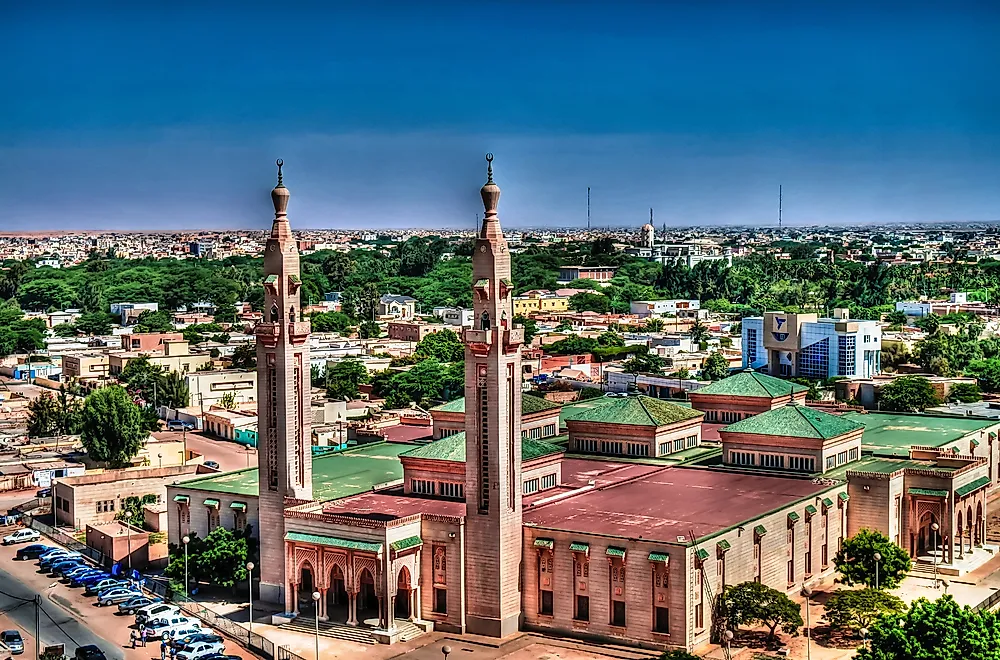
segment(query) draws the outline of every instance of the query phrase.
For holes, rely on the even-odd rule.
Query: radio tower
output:
[[[590,197],[591,189],[588,185],[587,192],[587,228],[589,233],[591,227],[591,202]]]
[[[779,215],[778,220],[779,222],[778,227],[780,232],[782,225],[782,187],[779,183]]]

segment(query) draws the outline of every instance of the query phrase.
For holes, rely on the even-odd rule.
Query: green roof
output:
[[[409,450],[402,453],[401,457],[460,462],[464,462],[466,458],[466,435],[464,431],[449,436]],[[522,438],[521,445],[522,462],[558,453],[564,452],[565,448],[537,439]]]
[[[844,502],[848,502],[850,500],[850,496],[845,492],[842,492],[838,493],[838,499],[839,499]]]
[[[816,507],[812,505],[807,505],[805,508],[806,513],[810,515],[815,515],[819,512],[818,511]]]
[[[717,549],[721,552],[727,551],[731,548],[731,544],[727,540],[723,539],[717,543]]]
[[[701,417],[704,413],[657,398],[640,395],[624,397],[603,397],[604,405],[584,410],[574,416],[573,421],[659,427]]]
[[[390,549],[397,552],[422,545],[422,539],[418,536],[412,536],[389,543]]]
[[[912,446],[941,447],[997,424],[997,420],[988,420],[946,415],[940,415],[873,412],[863,413],[852,411],[842,415],[843,418],[858,422],[865,427],[862,443],[865,448],[883,448],[907,451]]]
[[[357,550],[379,553],[382,549],[382,544],[378,543],[351,540],[321,535],[295,532],[290,531],[285,534],[284,539],[290,541],[315,544],[346,549]]]
[[[173,501],[188,504],[191,498],[187,495],[183,495],[179,494],[174,496]]]
[[[589,544],[581,542],[571,542],[569,547],[570,551],[574,552],[578,552],[589,553]]]
[[[744,419],[724,427],[721,431],[771,436],[822,439],[832,439],[862,428],[860,423],[802,405],[786,405]]]
[[[277,282],[278,276],[275,274],[270,274],[265,278],[264,282],[267,284],[273,284]]]
[[[990,476],[984,476],[975,480],[960,487],[955,490],[956,496],[962,497],[990,484]]]
[[[709,557],[709,552],[703,549],[699,548],[695,554],[696,558],[703,561]]]
[[[795,512],[794,511],[788,513],[788,520],[793,523],[797,522],[800,520],[800,516]]]
[[[907,489],[909,495],[917,495],[939,497],[948,497],[950,491],[942,489],[932,489],[911,487]]]
[[[203,503],[205,506],[218,508],[220,506],[220,502],[218,499],[210,498],[206,498]]]
[[[669,554],[664,552],[658,552],[654,551],[649,553],[648,560],[652,562],[656,562],[669,563]]]
[[[764,536],[767,532],[766,528],[762,525],[757,525],[754,529],[754,533],[758,536]]]
[[[554,540],[549,538],[536,538],[534,541],[534,547],[542,547],[550,549],[554,548]]]
[[[354,495],[371,490],[373,485],[402,480],[402,465],[397,456],[412,447],[408,444],[379,442],[360,446],[346,451],[327,453],[313,457],[312,491],[314,499],[324,501]],[[177,483],[177,488],[247,497],[258,495],[258,468],[250,468]]]
[[[700,394],[739,396],[745,397],[774,398],[808,390],[805,386],[775,377],[750,370],[744,370],[692,392]]]
[[[622,548],[610,546],[606,550],[606,555],[611,556],[618,557],[624,559],[626,554],[626,550]]]
[[[822,503],[824,507],[828,508],[832,508],[834,503],[833,502],[830,498],[823,498]]]
[[[560,408],[560,405],[549,401],[541,397],[524,394],[522,398],[521,410],[523,415],[536,413],[548,410],[555,410]],[[462,397],[432,408],[431,411],[435,411],[457,413],[465,413],[465,398]]]
[[[244,502],[235,502],[235,501],[230,504],[230,508],[235,510],[239,510],[245,512],[247,508],[247,504]]]

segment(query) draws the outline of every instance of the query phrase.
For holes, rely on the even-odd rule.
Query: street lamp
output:
[[[867,643],[867,638],[868,632],[869,632],[867,628],[861,628],[859,632],[862,636],[863,643],[863,647],[867,648],[868,644]]]
[[[191,539],[187,534],[182,539],[184,547],[185,580],[184,584],[185,588],[185,597],[190,598],[188,570],[188,545]]]
[[[733,631],[728,629],[724,631],[723,636],[725,655],[726,659],[730,660],[731,656],[731,644],[734,637]]]
[[[160,468],[162,468],[162,460],[163,456],[162,453],[158,453],[159,465]]]
[[[934,576],[934,587],[935,589],[939,588],[937,573],[937,534],[940,527],[937,522],[933,522],[931,525],[933,535],[932,548],[932,556]]]
[[[805,597],[806,601],[806,656],[807,660],[811,659],[811,641],[810,618],[810,598],[813,592],[812,589],[804,585],[801,590],[801,595]]]
[[[446,645],[441,648],[441,649],[443,656],[446,660],[451,652],[451,647]]]
[[[875,585],[876,591],[879,587],[879,564],[882,560],[882,556],[879,552],[875,552],[873,557],[875,562]]]
[[[949,586],[949,584],[948,580],[942,580],[942,585],[944,589],[944,595],[947,595],[947,591]]]
[[[319,660],[319,617],[318,613],[319,601],[322,595],[317,591],[312,592],[312,599],[314,603],[315,627],[315,644],[316,660]]]
[[[252,571],[254,568],[254,562],[247,562],[246,566],[248,573],[249,610],[249,631],[252,635],[253,610],[252,599]]]

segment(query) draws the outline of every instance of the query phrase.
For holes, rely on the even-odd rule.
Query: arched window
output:
[[[279,318],[279,313],[277,305],[273,304],[270,311],[270,322],[277,322]]]
[[[488,311],[484,311],[481,316],[481,330],[490,330],[490,316]]]
[[[297,320],[296,318],[295,309],[293,305],[291,308],[290,306],[289,316],[289,320],[293,322]]]

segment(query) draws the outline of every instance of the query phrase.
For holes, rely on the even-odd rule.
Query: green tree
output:
[[[531,342],[537,333],[537,324],[534,319],[520,315],[514,316],[514,326],[520,325],[524,331],[524,345],[527,346],[531,344]]]
[[[971,403],[977,402],[982,400],[982,395],[978,385],[973,383],[956,383],[951,386],[948,393],[948,401],[952,402]]]
[[[605,331],[598,336],[597,341],[598,346],[605,347],[620,347],[625,346],[625,341],[620,335],[612,331]]]
[[[58,393],[55,398],[57,417],[57,429],[60,434],[67,435],[80,433],[82,426],[82,412],[84,403],[82,398],[72,395],[67,389],[65,384],[61,384]]]
[[[147,355],[143,355],[129,359],[119,376],[119,380],[125,384],[128,390],[141,400],[144,405],[154,406],[159,404],[159,394],[158,389],[164,372],[163,368],[152,363]]]
[[[641,373],[650,374],[662,374],[666,365],[665,360],[655,353],[636,353],[632,358],[624,362],[622,366],[627,373],[637,374]]]
[[[702,376],[710,380],[714,381],[723,379],[729,376],[730,372],[729,367],[729,362],[721,352],[715,351],[708,357],[702,370]]]
[[[333,399],[343,400],[345,397],[353,399],[358,397],[360,384],[369,382],[369,375],[364,363],[356,359],[346,359],[338,362],[326,369],[327,380],[326,385],[327,395]]]
[[[675,649],[676,650],[666,651],[659,656],[658,660],[700,660],[699,656],[687,652],[687,651]]]
[[[966,606],[959,606],[952,596],[946,595],[933,602],[922,598],[913,602],[904,616],[885,616],[878,619],[869,629],[869,645],[861,648],[855,657],[860,660],[1000,660],[1000,625],[994,612],[986,610],[977,612]]]
[[[235,305],[231,303],[226,303],[218,306],[215,311],[213,320],[217,323],[227,323],[231,324],[236,322],[237,311]]]
[[[550,354],[557,355],[575,355],[593,352],[598,346],[597,341],[593,339],[574,335],[548,345],[547,349]]]
[[[341,312],[322,312],[311,315],[310,319],[313,332],[333,332],[341,334],[347,334],[354,325],[349,316]]]
[[[401,408],[413,403],[420,405],[426,405],[434,401],[450,400],[462,396],[464,387],[464,363],[458,362],[444,364],[433,358],[427,358],[405,372],[383,372],[373,380],[373,389],[376,394],[385,398],[386,406],[390,408]]]
[[[96,390],[86,398],[82,413],[81,440],[90,457],[95,461],[106,462],[113,468],[127,467],[138,453],[148,435],[147,423],[140,408],[132,400],[124,388],[113,385]]]
[[[117,317],[102,311],[83,313],[74,324],[77,331],[81,334],[89,336],[106,335],[112,334],[113,327],[117,325]]]
[[[793,636],[797,636],[799,627],[803,625],[800,605],[794,602],[784,593],[758,582],[750,581],[726,588],[723,594],[723,603],[730,627],[734,630],[742,625],[761,625],[768,629],[768,642],[773,643],[776,639],[777,630],[780,626],[782,631]]]
[[[176,372],[169,371],[161,374],[158,382],[157,397],[158,404],[166,406],[170,408],[177,409],[188,406],[190,402],[190,391],[185,378]]]
[[[855,631],[868,628],[880,617],[886,615],[898,616],[907,610],[901,599],[885,591],[868,588],[857,590],[838,589],[824,605],[827,619],[833,628],[846,628]]]
[[[916,376],[903,376],[897,378],[881,387],[878,393],[879,406],[881,410],[901,412],[918,412],[941,403],[935,392],[931,383],[927,378]]]
[[[835,556],[834,561],[836,568],[841,574],[840,582],[849,586],[860,584],[869,587],[876,587],[876,564],[878,568],[878,589],[895,589],[911,567],[911,559],[907,552],[891,541],[887,536],[875,530],[863,528],[854,536],[844,540],[842,547]],[[876,553],[881,556],[880,562],[875,559]]]
[[[148,494],[140,497],[130,496],[125,498],[121,505],[121,508],[115,517],[116,520],[138,528],[144,527],[144,516],[143,507],[147,504],[155,504],[159,497],[155,494]]]
[[[256,349],[254,345],[249,343],[245,343],[237,347],[233,352],[230,359],[232,368],[250,371],[256,369],[257,365],[256,353]]]
[[[68,322],[57,325],[52,328],[53,333],[56,337],[67,338],[76,337],[79,333],[75,325]]]
[[[362,339],[377,338],[381,336],[381,328],[377,322],[369,321],[365,321],[360,324],[359,329],[359,335]]]
[[[236,410],[237,404],[235,393],[231,392],[227,392],[220,397],[218,403],[224,408],[228,410]]]
[[[134,331],[139,333],[150,332],[171,332],[175,331],[169,312],[162,310],[154,311],[148,310],[141,313],[137,319]]]
[[[569,302],[570,309],[577,311],[590,311],[603,314],[611,311],[611,302],[609,298],[602,294],[585,292],[581,292],[570,297]]]
[[[28,403],[28,437],[49,437],[54,435],[58,432],[60,424],[59,407],[55,397],[50,392],[43,392]]]
[[[644,326],[645,330],[651,332],[659,332],[663,330],[664,326],[664,322],[662,318],[650,317],[645,320]]]
[[[604,396],[604,392],[601,389],[589,387],[583,387],[579,392],[577,400],[581,401],[599,397]]]
[[[708,327],[698,318],[696,318],[689,331],[689,335],[692,341],[699,343],[707,341],[711,335]]]
[[[447,329],[427,335],[418,343],[413,354],[418,358],[423,359],[431,357],[443,362],[455,362],[464,360],[464,346],[456,333]]]
[[[900,311],[893,311],[885,316],[885,322],[890,325],[906,325],[908,322],[908,318],[904,312]]]
[[[18,353],[28,353],[45,348],[44,338],[47,331],[45,323],[42,319],[25,319],[22,311],[15,302],[6,302],[0,301],[0,357]]]
[[[257,543],[252,537],[252,528],[249,524],[240,531],[231,531],[220,525],[214,529],[203,539],[195,533],[190,533],[186,559],[184,546],[171,544],[168,549],[169,561],[165,574],[175,582],[182,582],[185,578],[185,562],[186,560],[188,578],[193,583],[204,583],[225,588],[231,588],[248,579],[249,575],[246,569],[247,560],[256,559]]]

